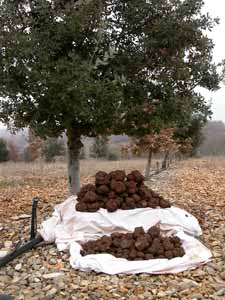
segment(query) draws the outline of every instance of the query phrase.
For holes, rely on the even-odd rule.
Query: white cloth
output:
[[[185,255],[183,257],[179,257],[171,259],[154,259],[142,261],[129,261],[125,259],[121,258],[117,258],[109,254],[99,254],[83,256],[80,255],[81,246],[75,242],[72,243],[70,249],[70,263],[73,268],[83,271],[87,272],[94,271],[98,273],[101,272],[106,273],[111,275],[120,273],[129,274],[145,273],[156,274],[177,273],[191,268],[195,268],[200,265],[209,261],[211,256],[211,252],[195,238],[188,235],[181,231],[176,234],[182,241],[182,244],[185,251]]]
[[[188,268],[196,266],[209,260],[211,253],[198,241],[190,236],[200,236],[202,232],[197,219],[186,211],[176,207],[161,209],[144,208],[129,210],[118,210],[113,213],[109,213],[104,208],[94,213],[87,213],[75,211],[76,197],[71,197],[61,204],[56,206],[52,217],[43,222],[39,232],[46,242],[55,242],[60,252],[70,247],[71,258],[70,263],[74,268],[86,271],[94,270],[97,272],[102,272],[110,274],[125,273],[139,273],[143,272],[156,273],[169,273],[182,271]],[[114,232],[122,232],[120,233],[132,232],[135,228],[141,226],[146,230],[159,223],[162,230],[169,230],[177,233],[184,241],[184,247],[186,254],[183,258],[177,258],[170,260],[165,259],[144,261],[128,261],[125,259],[116,258],[108,254],[89,255],[85,257],[80,257],[80,247],[78,243],[81,244],[89,240],[95,240],[104,235],[109,235]]]
[[[104,208],[94,213],[79,212],[75,210],[76,197],[71,197],[61,204],[56,206],[52,217],[43,223],[40,233],[46,242],[55,242],[60,250],[65,249],[72,241],[81,242],[85,242],[89,240],[94,240],[104,235],[109,235],[114,232],[131,232],[137,227],[141,226],[146,230],[158,223],[160,223],[162,230],[172,229],[181,230],[193,236],[200,236],[202,231],[196,218],[184,210],[173,206],[165,209],[158,208],[154,209],[150,208],[144,208],[129,210],[118,210],[113,213],[109,213]]]

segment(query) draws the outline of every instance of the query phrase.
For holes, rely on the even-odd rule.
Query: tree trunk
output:
[[[145,171],[145,180],[148,180],[150,175],[151,164],[152,158],[152,150],[149,150],[148,157],[148,159]]]
[[[68,142],[67,140],[68,152],[68,186],[69,192],[71,195],[75,195],[79,192],[80,188],[80,163],[79,161],[80,151],[83,145],[81,141],[81,134],[74,128],[70,128],[68,129],[67,130],[67,134]]]
[[[162,164],[162,169],[164,169],[164,171],[167,167],[167,162],[169,157],[169,153],[168,150],[165,154]]]

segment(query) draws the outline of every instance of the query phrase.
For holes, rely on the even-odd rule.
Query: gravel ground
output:
[[[157,190],[180,207],[185,208],[199,219],[204,232],[201,241],[213,251],[213,258],[211,262],[194,270],[190,270],[174,275],[164,275],[156,276],[145,274],[112,276],[101,274],[79,272],[71,269],[68,260],[68,253],[58,253],[54,245],[45,245],[27,253],[0,270],[0,293],[12,294],[17,300],[66,299],[96,299],[100,300],[117,299],[128,299],[132,300],[149,299],[212,299],[219,300],[225,299],[225,222],[224,218],[225,212],[225,160],[213,160],[190,160],[172,166],[170,170],[157,175],[148,183],[150,187]],[[13,248],[20,238],[29,236],[29,217],[25,215],[21,220],[18,216],[29,213],[30,207],[25,200],[32,194],[44,192],[48,188],[49,194],[41,206],[41,217],[49,215],[55,203],[60,202],[64,195],[62,191],[65,186],[65,182],[61,183],[60,179],[48,181],[40,178],[32,178],[29,185],[11,188],[5,187],[0,190],[0,205],[5,217],[0,219],[0,252],[6,249]],[[10,204],[13,200],[12,210],[16,203],[18,207],[11,216],[6,206]],[[86,182],[92,179],[86,177]]]

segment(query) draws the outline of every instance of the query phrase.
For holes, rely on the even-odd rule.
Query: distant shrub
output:
[[[82,146],[79,157],[81,159],[86,159],[85,150],[84,146],[83,148]]]
[[[96,137],[94,142],[90,150],[90,156],[93,158],[107,158],[108,154],[108,141],[107,137],[103,136],[99,136],[97,137]]]
[[[107,159],[110,161],[117,161],[119,158],[118,154],[114,152],[111,150],[108,151]]]
[[[54,161],[56,156],[59,156],[64,154],[65,152],[65,147],[63,141],[59,140],[55,138],[48,138],[44,143],[42,147],[42,157],[44,157],[45,161],[48,162],[52,162]]]
[[[9,160],[9,152],[7,147],[7,143],[4,139],[0,138],[0,162],[4,162]]]

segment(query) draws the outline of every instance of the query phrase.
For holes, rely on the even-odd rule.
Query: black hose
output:
[[[1,259],[0,260],[0,268],[5,266],[8,263],[19,256],[26,252],[30,250],[43,241],[43,239],[39,234],[38,236],[19,247],[14,250]]]

